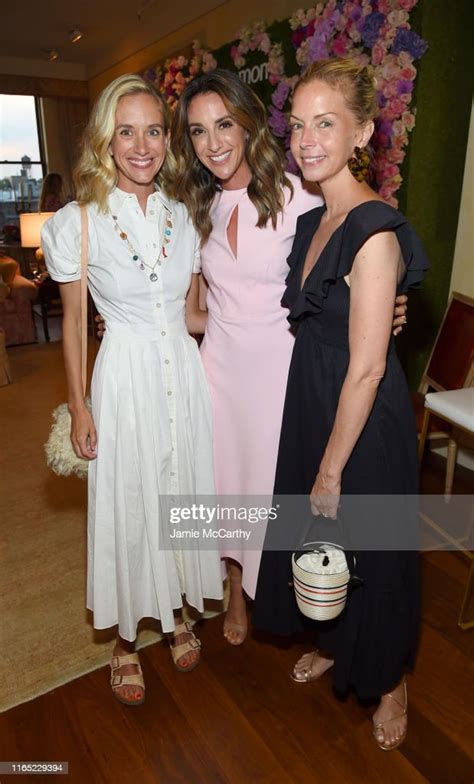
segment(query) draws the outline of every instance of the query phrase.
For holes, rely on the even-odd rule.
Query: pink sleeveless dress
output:
[[[219,192],[212,207],[213,230],[209,239],[202,249],[202,271],[209,287],[207,299],[208,321],[201,352],[211,396],[213,413],[215,482],[217,495],[258,495],[263,505],[271,506],[281,422],[289,365],[294,339],[290,331],[286,310],[281,304],[288,268],[286,259],[290,252],[299,215],[323,203],[321,199],[304,191],[298,178],[289,174],[294,188],[293,199],[286,192],[286,206],[274,231],[270,222],[264,229],[256,228],[257,212],[244,189]],[[234,559],[243,566],[243,588],[250,597],[254,597],[261,555],[261,550],[249,549],[244,540],[220,540],[222,556]],[[238,211],[237,256],[232,253],[227,237],[227,225],[236,206]]]

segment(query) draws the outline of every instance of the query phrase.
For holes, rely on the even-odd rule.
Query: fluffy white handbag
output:
[[[71,418],[67,404],[63,403],[52,412],[53,424],[45,448],[47,464],[57,475],[66,476],[73,474],[83,479],[87,478],[89,461],[77,456],[73,448],[71,440]],[[87,284],[88,230],[88,218],[86,206],[81,206],[81,283],[80,290],[81,312],[81,369],[83,390],[85,395],[87,372]],[[91,409],[90,400],[88,397],[86,404],[89,410]]]
[[[46,458],[48,466],[58,475],[63,476],[75,475],[82,479],[87,479],[89,461],[77,456],[73,448],[71,440],[71,416],[69,412],[67,404],[63,403],[58,406],[52,413],[53,423],[48,439],[45,445]],[[90,400],[88,397],[86,403],[89,410],[91,409]]]
[[[305,616],[318,621],[329,620],[338,616],[345,607],[349,582],[351,576],[344,549],[336,544],[325,542],[314,542],[315,550],[293,553],[292,559],[293,583],[298,608]]]

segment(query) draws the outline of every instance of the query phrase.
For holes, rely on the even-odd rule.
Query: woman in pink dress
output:
[[[293,340],[281,301],[288,270],[286,260],[291,248],[298,215],[322,203],[321,198],[304,191],[298,178],[284,173],[284,155],[267,127],[265,110],[259,99],[235,74],[219,69],[192,81],[185,90],[175,113],[172,146],[179,168],[175,195],[184,201],[202,238],[202,271],[208,286],[207,314],[199,309],[196,296],[195,331],[206,331],[201,350],[213,406],[215,484],[217,495],[259,496],[262,506],[271,504],[283,404]],[[226,558],[231,591],[223,633],[233,645],[243,643],[247,630],[247,620],[243,590],[249,597],[254,598],[261,553],[239,541],[221,540],[221,557]]]
[[[187,315],[188,328],[205,334],[201,350],[213,406],[215,484],[218,495],[260,496],[261,506],[271,506],[283,406],[293,339],[287,319],[287,311],[281,304],[288,268],[286,261],[292,246],[298,216],[323,203],[320,196],[304,191],[300,179],[284,172],[285,155],[268,128],[265,108],[257,96],[236,74],[219,68],[188,83],[180,99],[172,122],[171,145],[178,164],[174,196],[184,202],[201,237],[202,272],[208,286],[207,313],[199,309],[198,293],[195,289],[193,312]],[[221,539],[221,557],[226,559],[230,585],[229,605],[224,624],[224,635],[231,644],[241,645],[248,630],[244,594],[254,597],[262,550]]]

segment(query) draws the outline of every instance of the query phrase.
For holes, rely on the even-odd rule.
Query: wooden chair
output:
[[[417,393],[413,399],[417,418],[420,422],[419,460],[421,464],[427,439],[448,438],[448,450],[445,485],[445,498],[448,503],[451,494],[458,446],[458,437],[463,432],[472,432],[472,396],[470,392],[474,379],[474,299],[454,291],[450,299]],[[462,539],[455,538],[428,515],[421,513],[422,520],[441,537],[454,550],[460,552],[471,561],[457,624],[463,629],[473,628],[474,622],[469,612],[474,592],[474,555],[467,542],[471,541],[468,534]],[[471,521],[467,520],[466,532],[470,531]],[[427,394],[430,388],[436,391]],[[459,396],[457,390],[463,390]]]
[[[445,487],[445,495],[449,496],[452,488],[458,445],[458,428],[435,416],[425,417],[425,396],[429,389],[436,391],[456,390],[473,386],[474,377],[474,299],[454,291],[451,296],[431,353],[417,392],[412,398],[417,419],[418,431],[423,434],[419,444],[419,460],[421,465],[426,439],[448,439],[448,452]]]

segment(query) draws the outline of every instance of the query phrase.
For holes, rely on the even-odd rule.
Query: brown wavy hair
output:
[[[117,184],[118,176],[114,161],[109,151],[115,128],[115,118],[118,102],[123,97],[140,93],[151,95],[157,102],[162,113],[165,133],[169,130],[171,122],[171,113],[167,104],[151,83],[134,74],[124,74],[113,81],[100,93],[92,110],[90,118],[84,131],[81,143],[81,154],[74,171],[74,178],[77,201],[82,204],[96,203],[101,211],[107,211],[107,200],[109,194]],[[169,183],[173,180],[175,167],[173,157],[168,147],[164,163],[156,179],[168,194],[170,188]]]
[[[230,115],[247,133],[246,157],[252,176],[246,192],[258,212],[257,227],[265,227],[270,219],[275,229],[279,211],[283,209],[285,201],[283,190],[285,185],[293,195],[293,187],[284,170],[285,158],[282,149],[268,128],[266,109],[254,92],[233,72],[223,69],[217,69],[192,80],[183,91],[173,117],[171,133],[171,147],[176,163],[176,171],[172,189],[173,198],[184,201],[203,243],[207,240],[212,230],[210,210],[215,194],[220,188],[219,180],[198,159],[194,151],[188,128],[188,109],[191,102],[197,95],[215,93],[222,99]]]

